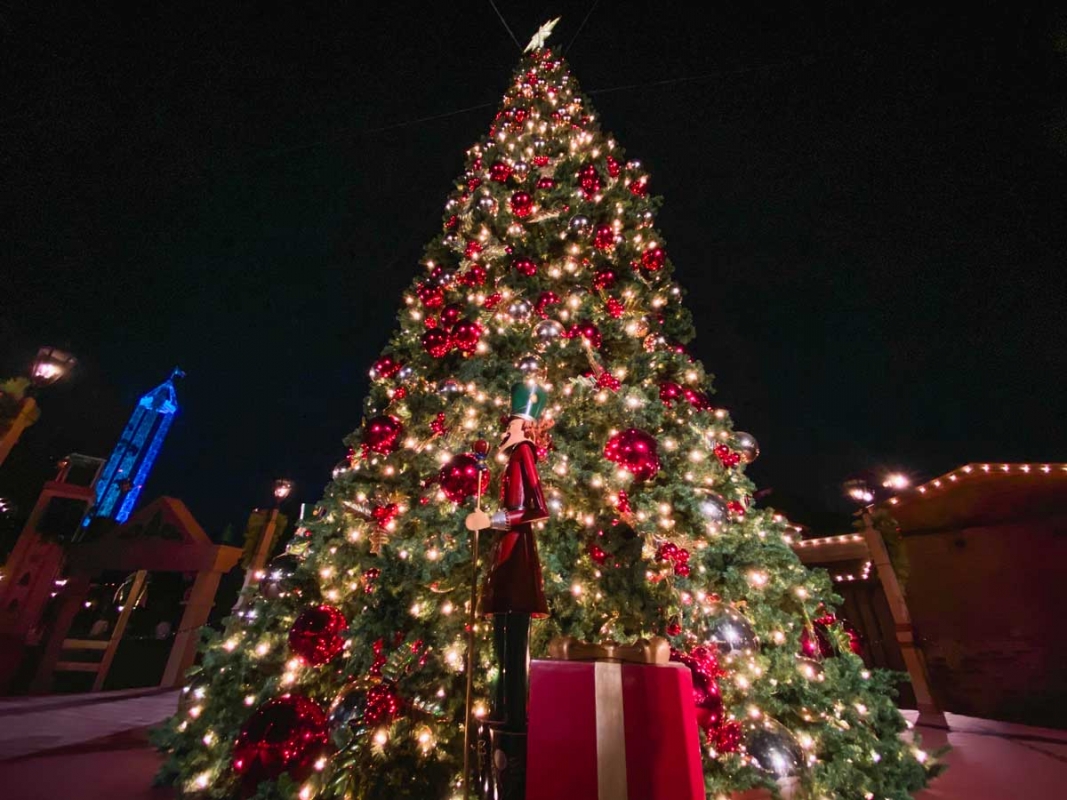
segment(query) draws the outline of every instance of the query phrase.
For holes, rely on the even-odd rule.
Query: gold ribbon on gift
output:
[[[582,661],[609,661],[648,664],[665,664],[669,662],[670,654],[670,646],[667,640],[661,637],[655,636],[650,639],[641,638],[630,644],[620,644],[611,640],[598,644],[584,642],[569,636],[553,638],[549,643],[548,650],[551,658],[559,660]]]
[[[575,661],[594,661],[594,675],[598,800],[628,800],[622,670],[622,662],[653,665],[661,665],[669,663],[670,649],[668,641],[661,637],[643,638],[625,646],[610,640],[599,644],[583,642],[573,637],[560,637],[549,641],[549,654],[553,659]]]

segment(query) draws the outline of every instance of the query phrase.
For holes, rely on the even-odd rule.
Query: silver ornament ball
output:
[[[804,768],[804,758],[802,749],[793,734],[779,722],[770,718],[765,718],[761,722],[753,724],[746,732],[745,741],[746,752],[757,768],[779,780],[797,775]]]
[[[734,435],[733,449],[739,453],[744,463],[749,464],[756,460],[760,452],[758,442],[752,434],[745,432],[736,432]]]
[[[534,335],[540,345],[545,346],[559,340],[563,336],[564,328],[562,324],[555,320],[547,319],[538,323],[534,330]]]
[[[275,600],[284,596],[290,587],[290,582],[301,562],[297,556],[289,553],[283,553],[270,561],[267,567],[265,575],[259,585],[260,593],[268,599]]]
[[[507,314],[513,321],[520,322],[527,320],[533,312],[533,308],[530,302],[524,299],[520,299],[511,303],[508,307]]]
[[[703,517],[708,524],[719,525],[724,524],[728,519],[728,509],[726,501],[718,493],[709,492],[700,502],[699,509]]]
[[[397,373],[396,378],[398,382],[405,382],[411,379],[414,375],[414,369],[410,366],[403,366]]]
[[[584,233],[590,229],[591,225],[590,219],[582,215],[577,215],[572,217],[569,224],[572,231],[580,233]]]
[[[527,355],[519,360],[516,366],[523,375],[533,375],[542,369],[543,365],[542,360],[538,357],[534,355]]]
[[[713,603],[705,615],[704,620],[705,634],[708,640],[716,644],[720,653],[726,654],[735,653],[758,652],[759,644],[757,635],[748,619],[731,606],[720,603]]]
[[[453,379],[444,379],[439,381],[436,388],[438,394],[447,397],[451,397],[456,396],[462,393],[462,388],[458,382]]]

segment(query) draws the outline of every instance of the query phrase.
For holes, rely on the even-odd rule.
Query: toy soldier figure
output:
[[[499,671],[489,723],[491,740],[492,782],[488,796],[494,800],[521,800],[525,793],[527,670],[530,619],[548,617],[541,570],[532,525],[549,517],[536,465],[537,452],[534,440],[539,419],[547,403],[547,394],[542,387],[516,383],[512,388],[510,418],[498,451],[509,457],[501,482],[502,507],[490,517],[485,511],[476,511],[467,517],[466,525],[471,530],[491,528],[496,532],[490,556],[490,567],[481,589],[480,614],[494,618],[494,653]]]

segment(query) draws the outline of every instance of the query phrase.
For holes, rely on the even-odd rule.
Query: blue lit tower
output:
[[[184,372],[176,368],[167,380],[141,398],[107,462],[95,487],[96,503],[89,517],[106,517],[122,523],[130,516],[153,465],[178,408],[174,383],[175,378],[184,377]]]

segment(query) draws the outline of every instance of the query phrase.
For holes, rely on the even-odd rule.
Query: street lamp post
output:
[[[39,415],[34,393],[38,389],[53,384],[69,372],[76,362],[75,358],[68,353],[52,347],[41,347],[30,371],[30,377],[19,402],[17,413],[0,439],[0,465],[2,465],[24,430],[35,422]]]
[[[234,608],[235,612],[241,609],[245,603],[246,590],[255,583],[262,579],[277,524],[280,504],[291,494],[293,482],[285,479],[279,479],[274,482],[273,492],[275,499],[274,506],[257,544],[253,558],[246,571],[241,592]]]

